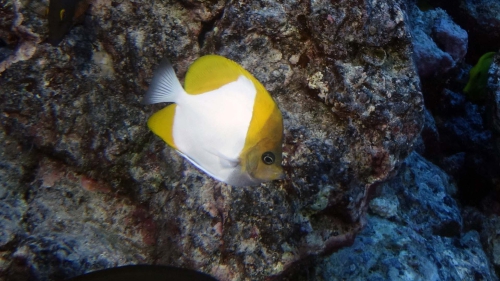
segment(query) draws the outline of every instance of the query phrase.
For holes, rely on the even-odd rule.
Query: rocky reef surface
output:
[[[457,189],[452,180],[445,172],[415,152],[406,159],[397,176],[377,188],[378,195],[370,204],[367,226],[358,234],[353,245],[340,250],[322,261],[316,268],[316,278],[326,280],[497,280],[492,266],[483,249],[479,233],[475,230],[464,231],[463,222],[459,206],[453,197],[456,195]]]
[[[61,280],[93,270],[128,264],[166,264],[204,271],[221,280],[307,279],[332,280],[440,280],[457,279],[497,280],[493,268],[498,266],[498,241],[493,234],[499,221],[494,212],[485,212],[478,204],[497,205],[495,198],[484,202],[485,195],[494,192],[495,154],[492,130],[484,120],[486,106],[469,103],[459,92],[466,78],[467,33],[441,8],[423,11],[412,1],[394,0],[372,1],[172,1],[91,1],[86,13],[56,47],[44,42],[49,31],[43,11],[49,1],[0,0],[0,107],[0,156],[0,280]],[[287,179],[249,188],[235,188],[215,181],[191,165],[147,129],[145,120],[164,105],[146,106],[139,103],[161,58],[169,56],[181,80],[190,64],[199,56],[210,53],[223,55],[240,63],[265,85],[280,107],[284,120],[284,167]],[[464,209],[461,198],[472,191],[462,188],[470,177],[459,177],[472,167],[484,177],[481,194]],[[431,86],[437,77],[454,74],[455,79],[442,79],[440,91]],[[490,165],[484,170],[473,163]],[[491,79],[491,97],[496,91]]]

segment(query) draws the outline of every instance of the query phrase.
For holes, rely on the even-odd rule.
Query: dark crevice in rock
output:
[[[310,39],[311,37],[311,31],[308,26],[307,19],[306,15],[302,14],[301,14],[296,17],[296,19],[298,24],[300,36],[302,41],[306,41]]]
[[[224,9],[223,9],[210,20],[208,21],[202,22],[202,27],[198,36],[198,44],[201,50],[203,48],[207,34],[213,30],[216,23],[218,21],[223,17],[224,13]]]

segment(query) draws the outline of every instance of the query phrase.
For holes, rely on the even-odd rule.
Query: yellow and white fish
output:
[[[281,112],[272,98],[263,85],[241,66],[235,62],[221,56],[209,55],[198,58],[189,68],[185,78],[184,89],[180,83],[169,60],[164,60],[156,71],[143,103],[148,104],[167,102],[174,102],[153,115],[148,119],[148,127],[169,145],[174,148],[185,158],[209,175],[218,180],[234,186],[250,186],[284,177],[282,166],[282,148],[283,124]]]

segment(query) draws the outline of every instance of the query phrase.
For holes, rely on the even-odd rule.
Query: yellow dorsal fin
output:
[[[252,81],[257,89],[263,87],[252,75],[237,63],[224,57],[216,55],[207,55],[197,59],[189,68],[185,78],[184,89],[187,93],[195,95],[200,94],[217,89],[224,85],[237,80],[240,75],[243,75]]]
[[[170,146],[176,149],[177,148],[174,142],[172,130],[174,120],[176,105],[172,104],[168,106],[157,112],[150,117],[147,124],[151,131],[157,135],[161,138]]]
[[[264,87],[260,88],[262,89],[257,88],[257,93],[253,109],[253,113],[252,117],[248,131],[245,143],[245,149],[253,146],[259,142],[262,134],[263,134],[262,130],[266,125],[270,118],[274,118],[276,122],[282,123],[281,114],[277,108],[276,104],[270,95]],[[282,133],[282,130],[281,132],[277,132],[279,137]],[[272,134],[274,138],[274,133]]]

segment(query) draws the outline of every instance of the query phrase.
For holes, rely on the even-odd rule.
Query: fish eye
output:
[[[271,152],[266,152],[262,154],[262,160],[266,165],[270,165],[274,163],[275,161],[275,155]]]

